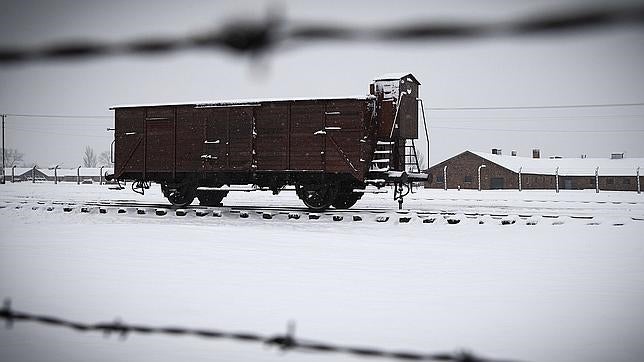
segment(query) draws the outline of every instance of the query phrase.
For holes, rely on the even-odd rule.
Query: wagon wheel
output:
[[[194,199],[196,193],[196,189],[193,185],[188,183],[184,183],[175,188],[171,188],[166,185],[162,185],[162,190],[164,194],[170,203],[175,207],[181,208],[190,205]]]
[[[205,190],[197,190],[196,195],[199,201],[200,205],[207,206],[221,206],[221,203],[224,197],[226,197],[229,191],[221,191],[213,190],[209,191]]]
[[[362,197],[363,193],[353,193],[348,194],[346,193],[338,194],[335,201],[331,204],[337,209],[347,209],[351,207]]]
[[[296,185],[296,190],[299,197],[309,209],[316,211],[321,211],[327,209],[335,201],[338,190],[336,184],[322,184],[320,185]]]
[[[364,185],[361,186],[352,184],[344,184],[341,185],[335,200],[332,204],[336,209],[347,209],[353,206],[363,195],[363,193],[353,192],[354,188],[357,189],[364,189]]]

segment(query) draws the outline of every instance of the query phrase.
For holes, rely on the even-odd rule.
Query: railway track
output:
[[[0,204],[0,213],[14,212],[20,210],[40,216],[61,214],[78,215],[107,215],[132,218],[150,218],[170,220],[199,219],[203,220],[218,219],[246,221],[255,220],[262,222],[303,222],[407,224],[436,224],[456,225],[460,224],[497,225],[558,225],[569,224],[622,226],[630,222],[644,222],[644,215],[627,215],[619,217],[608,217],[604,215],[594,215],[587,212],[556,212],[552,210],[541,210],[511,209],[475,211],[470,208],[440,208],[421,210],[398,210],[387,208],[357,208],[345,210],[330,209],[324,212],[312,212],[305,207],[251,206],[227,206],[211,207],[198,205],[180,209],[171,208],[168,204],[138,202],[131,200],[103,200],[76,202],[71,201],[36,199],[7,200]]]

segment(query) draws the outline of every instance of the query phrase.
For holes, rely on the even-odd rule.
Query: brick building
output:
[[[492,154],[479,152],[465,151],[430,168],[426,188],[445,188],[445,175],[448,189],[475,189],[479,187],[478,174],[480,166],[481,189],[485,190],[494,189],[519,189],[519,179],[521,183],[521,189],[555,189],[558,183],[560,189],[595,189],[597,179],[601,190],[638,191],[638,183],[637,176],[640,166],[644,166],[644,158],[625,158],[621,157],[607,158],[540,158],[538,150],[533,151],[533,158],[508,155],[502,155],[500,151],[495,149]],[[644,176],[639,175],[639,185],[644,184]]]

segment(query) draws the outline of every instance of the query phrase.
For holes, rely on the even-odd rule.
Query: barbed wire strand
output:
[[[300,44],[332,40],[359,41],[365,40],[378,41],[422,41],[453,39],[471,39],[501,36],[527,36],[577,31],[585,31],[607,26],[637,24],[644,24],[644,6],[640,6],[583,8],[569,11],[558,11],[507,22],[472,22],[452,23],[430,20],[422,22],[414,21],[404,21],[392,26],[361,27],[319,23],[313,24],[302,22],[288,22],[273,10],[265,20],[241,20],[231,21],[217,30],[184,37],[168,38],[149,38],[113,43],[97,41],[63,41],[56,44],[28,49],[6,47],[0,49],[0,63],[21,63],[38,60],[77,59],[122,54],[158,54],[190,49],[221,49],[240,54],[258,55],[272,49],[290,40]]]
[[[295,325],[292,321],[288,324],[286,333],[269,336],[253,333],[179,327],[158,327],[124,323],[120,318],[112,322],[94,323],[85,323],[67,320],[59,317],[34,314],[13,310],[10,299],[5,299],[0,312],[0,318],[5,321],[7,328],[11,328],[15,322],[34,322],[40,324],[65,328],[81,332],[101,332],[106,336],[115,334],[124,339],[131,333],[135,333],[147,335],[154,334],[160,334],[168,336],[191,336],[212,339],[224,339],[247,342],[253,342],[276,347],[284,351],[291,350],[304,350],[314,352],[338,353],[364,357],[385,358],[398,360],[419,361],[474,362],[494,362],[509,361],[503,360],[483,358],[466,351],[451,353],[419,353],[403,351],[391,351],[378,348],[366,347],[341,346],[328,343],[307,341],[295,338]]]

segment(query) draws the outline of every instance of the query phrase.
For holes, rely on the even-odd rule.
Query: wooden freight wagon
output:
[[[276,194],[287,185],[295,185],[297,194],[310,209],[320,210],[329,207],[348,208],[357,202],[370,179],[378,186],[391,182],[408,181],[405,158],[405,141],[416,133],[418,119],[416,101],[418,82],[410,75],[404,75],[408,80],[409,98],[400,100],[398,85],[406,79],[378,79],[371,85],[371,94],[363,97],[248,101],[230,101],[166,105],[122,106],[115,107],[115,134],[114,147],[115,173],[112,177],[118,180],[133,180],[136,188],[145,189],[152,182],[160,183],[163,193],[174,206],[189,205],[196,197],[202,205],[218,205],[227,194],[224,185],[252,184],[272,191]]]

